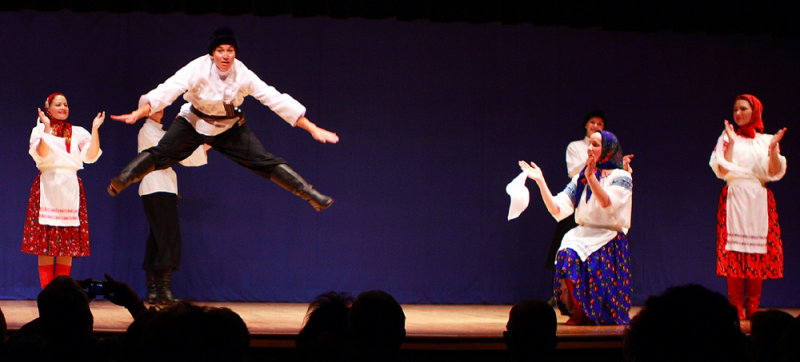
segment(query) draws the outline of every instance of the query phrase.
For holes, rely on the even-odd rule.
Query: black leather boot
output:
[[[124,168],[118,176],[112,179],[107,189],[108,193],[112,196],[115,196],[131,184],[139,181],[147,174],[155,169],[155,162],[152,156],[149,152],[141,152]]]
[[[156,304],[172,304],[176,302],[180,301],[174,294],[171,288],[171,281],[172,269],[165,269],[167,270],[160,271],[155,274],[156,288]]]
[[[146,274],[146,279],[147,293],[146,302],[150,304],[157,304],[157,287],[155,275],[153,271],[147,269]]]
[[[315,190],[312,185],[308,184],[305,180],[286,164],[280,164],[274,168],[270,176],[271,180],[282,187],[303,199],[308,201],[317,211],[325,210],[335,201],[330,197],[322,194]]]

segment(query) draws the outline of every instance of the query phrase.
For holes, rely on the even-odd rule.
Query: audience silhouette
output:
[[[300,361],[352,361],[352,350],[349,337],[348,316],[353,299],[348,293],[329,291],[318,296],[310,303],[307,312],[304,326],[297,336],[296,345],[297,354]]]
[[[781,339],[791,323],[794,319],[792,315],[783,311],[773,309],[757,312],[751,315],[751,322],[750,337],[752,349],[751,350],[751,361],[756,362],[770,362],[779,360]]]
[[[69,276],[59,276],[52,280],[38,295],[37,302],[39,317],[22,326],[8,341],[4,353],[3,360],[14,361],[34,361],[47,360],[70,361],[103,361],[108,360],[110,356],[104,355],[99,339],[93,333],[93,318],[89,305],[89,298],[79,283]]]
[[[747,361],[748,353],[748,340],[741,330],[736,308],[731,305],[726,297],[696,284],[670,287],[661,295],[649,297],[641,311],[632,319],[629,327],[624,336],[623,351],[628,362],[670,361],[692,362],[735,361]]]
[[[506,329],[503,335],[509,354],[510,361],[516,362],[529,361],[548,361],[553,356],[557,342],[556,332],[557,328],[557,319],[555,311],[548,303],[540,300],[529,299],[518,302],[511,308]]]
[[[4,314],[0,308],[0,361],[38,361],[47,360],[70,361],[172,362],[177,361],[247,361],[250,357],[250,336],[247,326],[240,316],[229,308],[201,306],[184,300],[162,309],[148,308],[131,287],[106,275],[104,298],[127,309],[134,319],[124,335],[100,338],[93,333],[94,319],[88,304],[95,296],[86,293],[89,280],[79,282],[68,276],[58,276],[41,291],[37,298],[39,316],[9,336]],[[624,335],[623,351],[626,362],[674,361],[689,362],[800,361],[800,318],[779,310],[759,311],[752,316],[750,339],[742,333],[736,310],[723,295],[696,284],[669,287],[663,294],[649,297],[641,310],[632,320]],[[304,325],[297,337],[296,361],[348,361],[367,362],[400,360],[399,350],[406,337],[405,314],[402,307],[393,296],[383,290],[369,290],[354,298],[349,293],[330,291],[320,294],[309,304]],[[517,303],[511,308],[504,336],[510,362],[545,361],[555,358],[557,319],[552,306],[542,300],[528,299]]]
[[[800,361],[800,315],[798,315],[788,324],[780,340],[779,345],[780,359],[777,361],[784,362],[795,362]]]
[[[4,344],[6,339],[7,329],[7,325],[4,314],[3,313],[2,308],[0,308],[0,358],[2,355],[3,346]]]
[[[353,338],[355,353],[355,360],[360,362],[373,361],[391,361],[397,359],[399,350],[406,336],[405,323],[405,315],[401,305],[387,292],[380,290],[373,290],[360,293],[352,304],[349,316],[349,322]]]
[[[139,316],[129,327],[125,335],[125,341],[121,349],[122,361],[150,361],[157,362],[190,361],[225,362],[245,361],[249,359],[250,334],[245,323],[238,314],[226,307],[212,307],[196,305],[188,301],[181,301],[162,309],[151,309]]]

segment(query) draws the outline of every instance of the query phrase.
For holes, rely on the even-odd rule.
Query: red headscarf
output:
[[[764,128],[762,117],[763,106],[759,99],[750,94],[742,94],[736,97],[736,100],[744,100],[748,102],[752,109],[752,114],[750,122],[746,125],[738,127],[737,134],[748,138],[755,138],[755,131],[763,132]]]
[[[48,96],[46,100],[45,106],[45,112],[46,116],[50,119],[51,134],[58,137],[63,137],[65,140],[65,144],[67,152],[71,151],[70,150],[71,136],[72,125],[65,120],[57,120],[50,114],[49,110],[49,106],[54,97],[60,95],[65,97],[63,93],[59,92],[55,92]]]

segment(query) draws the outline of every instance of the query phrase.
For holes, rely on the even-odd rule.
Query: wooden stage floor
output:
[[[402,305],[406,316],[407,337],[402,349],[417,350],[504,350],[505,346],[502,338],[511,305]],[[198,304],[219,307],[227,307],[238,313],[249,327],[253,348],[293,348],[296,335],[302,327],[308,303],[249,303],[227,302],[197,302]],[[625,326],[569,326],[565,324],[567,317],[558,314],[558,349],[592,349],[621,348]],[[91,303],[95,331],[100,334],[123,333],[132,320],[126,309],[104,300],[96,300]],[[38,316],[35,300],[0,300],[0,304],[11,333]],[[745,332],[749,332],[749,322],[743,322],[742,327]],[[797,315],[800,310],[787,308],[787,312]],[[640,309],[635,306],[631,312],[632,317]]]

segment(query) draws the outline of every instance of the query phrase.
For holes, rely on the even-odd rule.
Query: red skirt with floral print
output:
[[[40,181],[41,173],[34,180],[29,199],[22,246],[22,251],[29,254],[53,256],[68,256],[77,257],[88,256],[90,253],[88,220],[85,195],[82,180],[78,178],[80,190],[79,217],[79,226],[70,227],[43,225],[39,224],[40,196]]]
[[[777,279],[783,277],[783,256],[782,243],[775,201],[772,191],[767,187],[768,211],[768,217],[767,254],[759,254],[744,253],[724,250],[727,242],[727,197],[728,189],[726,185],[722,190],[719,201],[717,219],[717,237],[716,248],[717,252],[716,267],[716,275],[721,276],[752,279]]]

